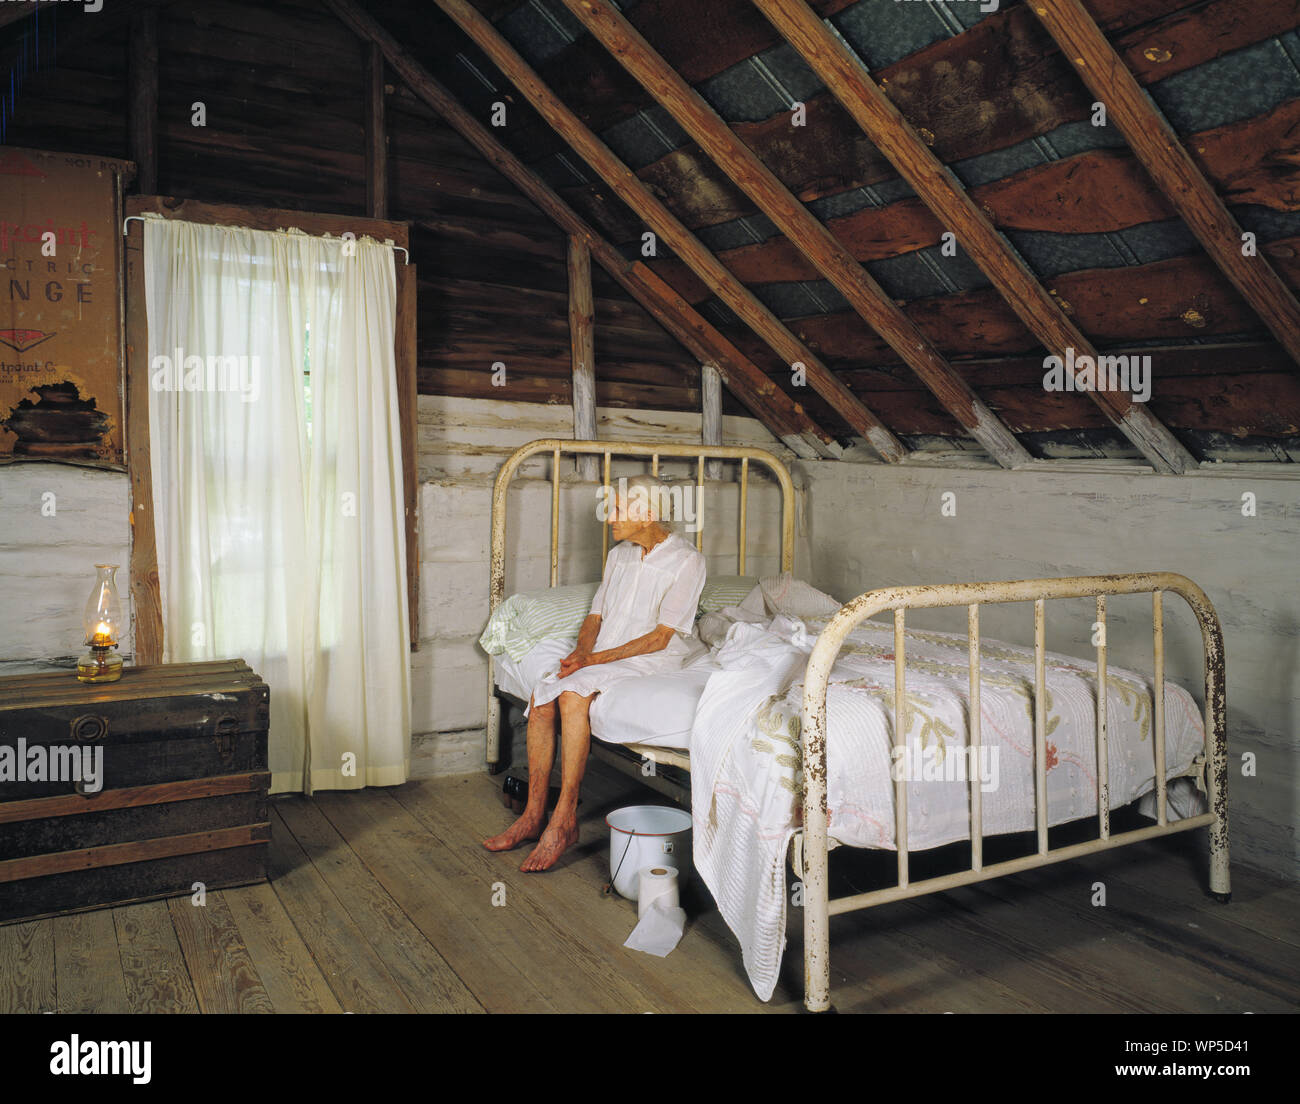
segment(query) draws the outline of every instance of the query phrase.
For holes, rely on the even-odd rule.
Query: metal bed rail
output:
[[[611,458],[650,459],[652,475],[658,476],[660,457],[696,460],[696,548],[702,549],[705,523],[704,494],[706,461],[739,461],[738,574],[745,575],[747,548],[749,468],[751,461],[764,465],[774,475],[782,494],[781,571],[791,571],[793,563],[795,501],[794,485],[787,467],[776,455],[757,447],[656,442],[568,440],[551,438],[535,440],[517,448],[502,465],[494,483],[492,505],[489,616],[505,598],[506,501],[511,483],[521,465],[536,455],[551,454],[550,587],[559,585],[559,516],[561,459],[566,456],[603,455],[602,486],[607,497],[611,490]],[[495,660],[489,655],[487,695],[486,762],[491,771],[499,761],[500,703],[495,691]],[[602,562],[608,551],[609,528],[602,523]]]
[[[802,858],[806,1007],[811,1011],[829,1010],[829,916],[949,889],[1152,838],[1209,826],[1210,830],[1210,890],[1220,901],[1229,899],[1225,661],[1221,625],[1205,591],[1183,575],[1159,572],[995,582],[894,587],[868,591],[840,609],[820,635],[807,664],[802,707],[802,741],[804,777]],[[831,669],[847,636],[858,624],[882,611],[893,610],[895,672],[893,734],[895,756],[906,754],[905,707],[905,610],[967,605],[970,673],[969,744],[976,762],[981,751],[979,605],[1027,601],[1034,602],[1034,740],[1036,853],[989,866],[983,865],[981,783],[977,770],[970,772],[971,869],[915,882],[909,879],[906,772],[895,771],[895,834],[898,856],[898,885],[831,900],[828,895],[827,690]],[[1046,789],[1045,604],[1048,599],[1095,597],[1098,623],[1096,737],[1099,839],[1066,847],[1049,849]],[[1111,835],[1106,700],[1107,673],[1106,596],[1150,592],[1153,604],[1153,718],[1157,824]],[[1202,762],[1210,812],[1169,823],[1165,772],[1163,592],[1181,596],[1194,612],[1201,629],[1204,662],[1206,762]]]

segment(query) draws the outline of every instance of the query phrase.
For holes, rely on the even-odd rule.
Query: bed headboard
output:
[[[748,479],[751,460],[770,470],[781,490],[781,570],[790,571],[793,566],[795,493],[789,470],[779,457],[758,447],[691,444],[672,442],[591,441],[547,438],[534,440],[516,449],[502,465],[494,482],[491,520],[490,613],[505,599],[506,500],[510,485],[520,466],[532,457],[549,453],[551,460],[550,586],[558,584],[560,475],[561,461],[566,456],[603,456],[602,486],[611,488],[610,469],[612,458],[649,458],[652,475],[658,475],[660,458],[696,459],[696,547],[702,548],[704,530],[707,523],[705,465],[708,460],[740,461],[739,523],[737,528],[738,574],[746,573]],[[489,655],[487,758],[489,766],[496,764],[498,748],[499,703],[494,692],[494,665]],[[602,524],[602,556],[608,552],[609,528]]]
[[[651,459],[651,474],[657,476],[660,458],[696,459],[697,517],[696,546],[701,549],[705,523],[705,462],[711,460],[740,461],[740,494],[738,539],[738,573],[744,575],[746,562],[748,469],[751,460],[764,465],[774,474],[782,494],[781,571],[792,570],[794,535],[794,488],[787,466],[772,453],[753,446],[715,446],[662,442],[574,441],[554,438],[534,440],[516,449],[500,468],[493,489],[490,612],[504,599],[506,503],[510,483],[523,462],[539,454],[549,453],[552,459],[550,586],[558,584],[558,525],[560,490],[560,461],[564,456],[603,455],[602,485],[609,489],[611,457]],[[603,526],[602,555],[608,552],[608,526]]]

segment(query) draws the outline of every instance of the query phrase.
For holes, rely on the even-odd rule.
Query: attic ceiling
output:
[[[1235,370],[1279,352],[1263,324],[1214,265],[1113,125],[1094,125],[1094,98],[1025,5],[966,3],[822,0],[814,5],[986,213],[1027,268],[1098,348],[1115,353],[1154,349],[1152,410],[1159,416],[1161,384],[1185,393],[1184,365],[1212,363]],[[1017,404],[1000,380],[987,395],[978,377],[1017,370],[1021,388],[1040,385],[1042,347],[964,250],[941,245],[942,227],[812,70],[749,0],[704,5],[683,0],[626,0],[612,4],[859,262],[966,376],[1013,430]],[[881,413],[911,373],[838,291],[693,141],[560,0],[476,6],[551,89],[754,294]],[[1294,165],[1300,112],[1300,15],[1293,4],[1093,0],[1086,7],[1165,119],[1192,149],[1206,178],[1290,284],[1300,226]],[[365,5],[480,119],[504,100],[509,121],[497,137],[632,259],[642,257],[645,219],[617,198],[458,26],[432,6],[374,2]],[[1283,375],[1237,382],[1233,400],[1204,393],[1213,428],[1178,427],[1174,435],[1198,459],[1297,456],[1295,365],[1282,356]],[[776,379],[785,370],[705,284],[663,248],[649,264]],[[1021,435],[1032,454],[1136,455],[1132,445],[1103,420],[1079,415],[1083,395],[1054,396],[1088,426],[1081,434]],[[1269,431],[1232,413],[1255,382],[1262,405],[1284,393]],[[792,107],[803,104],[806,125],[792,126]]]
[[[1196,460],[1300,460],[1300,386],[1296,365],[1198,241],[1113,124],[1095,125],[1094,97],[1026,4],[879,0],[819,0],[813,5],[1083,335],[1104,352],[1153,354],[1150,411]],[[864,268],[976,395],[1033,456],[1138,457],[1140,452],[1084,394],[1043,391],[1043,346],[964,249],[943,246],[944,228],[799,54],[750,0],[610,0],[654,50]],[[832,283],[591,33],[563,0],[475,0],[474,6],[552,91],[720,261],[888,427],[907,411],[908,446],[980,447]],[[1300,6],[1278,0],[1086,0],[1084,6],[1236,220],[1289,289],[1300,286]],[[790,384],[790,367],[660,240],[654,257],[644,256],[645,213],[623,202],[460,27],[430,1],[360,0],[359,5],[483,125],[504,102],[507,123],[491,134],[631,261],[643,261],[833,434],[847,440],[850,428],[822,397]],[[393,99],[415,107],[412,91],[392,75]]]

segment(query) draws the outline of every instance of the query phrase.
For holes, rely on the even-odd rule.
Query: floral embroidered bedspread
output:
[[[904,750],[893,749],[894,650],[892,625],[866,621],[849,636],[833,670],[828,695],[828,799],[830,836],[849,846],[895,849],[894,773],[904,778],[908,795],[908,849],[927,849],[969,838],[970,778],[979,780],[985,836],[1034,829],[1034,649],[981,640],[981,750],[968,748],[969,666],[965,635],[914,630],[906,632]],[[786,897],[784,855],[801,816],[800,730],[804,667],[816,635],[826,622],[778,615],[761,623],[737,621],[712,651],[722,670],[711,677],[697,710],[691,745],[695,863],[743,947],[747,969],[758,996],[768,1000],[774,987],[784,942]],[[1092,663],[1048,652],[1045,690],[1048,823],[1054,825],[1097,814],[1096,677]],[[1146,676],[1110,666],[1107,690],[1108,767],[1111,808],[1123,806],[1153,787],[1152,687]],[[1186,772],[1204,743],[1203,720],[1187,691],[1165,683],[1166,770],[1169,778]]]

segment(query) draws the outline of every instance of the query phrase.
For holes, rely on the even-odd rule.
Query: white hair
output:
[[[626,478],[627,504],[638,500],[644,503],[647,510],[647,520],[653,520],[670,532],[674,531],[672,512],[672,500],[668,493],[670,481],[654,476],[642,474]]]

